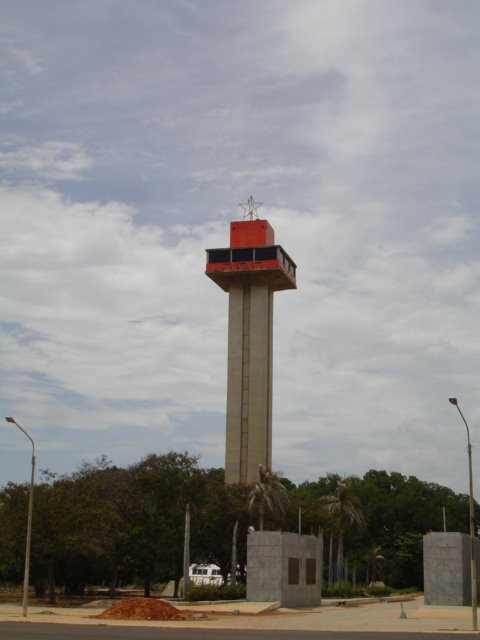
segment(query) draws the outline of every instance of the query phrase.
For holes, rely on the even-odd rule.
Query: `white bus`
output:
[[[220,569],[217,565],[211,564],[194,564],[189,566],[189,575],[191,583],[198,585],[207,584],[222,585],[223,580]]]

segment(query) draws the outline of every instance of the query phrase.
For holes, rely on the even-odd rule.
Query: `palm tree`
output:
[[[280,474],[269,469],[264,469],[261,464],[259,467],[259,480],[253,484],[249,496],[248,508],[251,514],[257,507],[259,514],[259,530],[263,532],[265,510],[267,509],[274,515],[283,514],[285,510],[285,506],[289,501],[289,497],[287,491],[280,481]]]
[[[339,484],[333,495],[320,497],[321,508],[326,514],[334,517],[336,521],[338,529],[338,540],[337,555],[336,578],[337,582],[343,580],[343,549],[344,533],[347,528],[362,527],[365,523],[362,506],[359,498],[352,494],[354,490],[360,481],[356,476],[346,476]]]
[[[368,578],[370,574],[370,579],[372,583],[379,582],[383,583],[384,581],[383,562],[385,561],[385,557],[380,553],[382,547],[378,546],[371,548],[365,558],[367,562],[367,585],[369,581]]]
[[[334,581],[333,576],[333,531],[330,531],[329,550],[328,576],[328,585],[330,586],[332,585]]]

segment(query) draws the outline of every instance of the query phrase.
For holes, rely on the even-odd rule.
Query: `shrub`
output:
[[[371,586],[367,588],[368,595],[376,597],[392,595],[393,590],[390,586],[385,585],[383,586]]]
[[[365,587],[359,586],[355,586],[349,583],[343,582],[339,582],[329,585],[325,583],[322,587],[322,597],[329,598],[342,598],[361,597],[366,595],[365,592],[366,591]]]
[[[246,596],[246,584],[239,583],[235,585],[229,584],[220,586],[208,584],[200,585],[191,584],[189,590],[185,595],[185,599],[192,602],[200,601],[231,600],[244,599]]]
[[[349,583],[341,582],[330,585],[324,584],[322,587],[322,597],[327,598],[357,598],[370,596],[375,597],[387,596],[392,594],[393,590],[391,587],[385,585],[383,586],[355,586]]]

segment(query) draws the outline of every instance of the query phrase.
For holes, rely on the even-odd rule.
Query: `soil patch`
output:
[[[104,619],[129,620],[186,620],[186,616],[182,615],[179,610],[169,603],[163,600],[159,600],[148,598],[131,598],[117,603],[113,605],[105,611],[94,617]]]

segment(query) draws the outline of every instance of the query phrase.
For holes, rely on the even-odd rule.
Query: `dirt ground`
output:
[[[163,600],[157,600],[146,598],[129,598],[113,605],[96,617],[102,619],[129,620],[183,620],[188,619],[186,615],[180,613],[180,611],[168,602]]]

